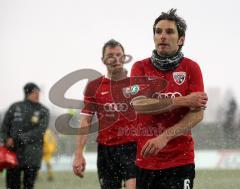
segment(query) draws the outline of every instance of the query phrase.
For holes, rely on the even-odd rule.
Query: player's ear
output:
[[[180,46],[184,45],[185,39],[185,37],[183,36],[181,37],[180,37],[178,41],[178,45]]]

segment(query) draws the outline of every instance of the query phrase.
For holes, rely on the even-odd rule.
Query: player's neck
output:
[[[109,79],[117,81],[117,80],[121,80],[126,78],[127,76],[125,71],[124,70],[124,69],[120,70],[116,71],[118,72],[109,72],[108,70],[107,76]]]

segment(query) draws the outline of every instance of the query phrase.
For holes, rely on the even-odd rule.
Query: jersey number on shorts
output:
[[[190,186],[190,180],[189,179],[185,179],[184,182],[184,189],[191,189]]]

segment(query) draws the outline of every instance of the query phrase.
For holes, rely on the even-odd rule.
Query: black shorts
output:
[[[193,164],[189,164],[187,165],[168,169],[160,170],[149,170],[138,168],[137,169],[137,176],[136,180],[137,184],[137,189],[193,189],[193,183],[195,176],[195,165]]]
[[[132,178],[136,178],[136,168],[135,164],[136,156],[136,144],[134,143],[126,143],[128,144],[124,144],[113,146],[106,146],[99,144],[98,147],[98,151],[97,164],[99,181],[102,189],[112,189],[121,188],[122,186],[122,182]]]

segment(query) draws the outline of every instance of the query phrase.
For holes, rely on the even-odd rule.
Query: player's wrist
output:
[[[75,151],[75,156],[79,157],[83,156],[83,151],[81,150],[77,150],[79,151]]]
[[[164,141],[167,145],[168,141],[169,143],[170,137],[167,132],[166,132],[162,133],[162,134],[158,136],[159,141],[163,142],[161,141]]]

